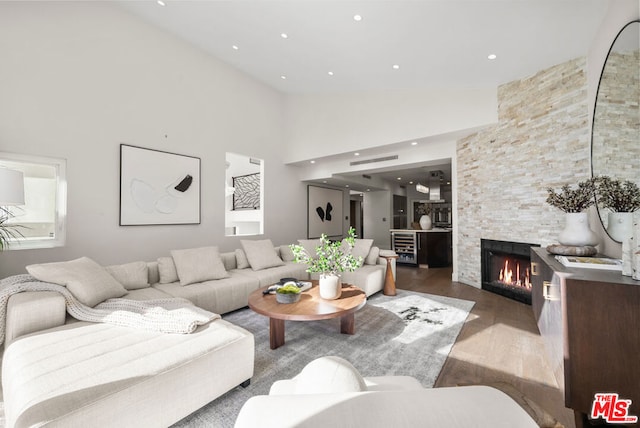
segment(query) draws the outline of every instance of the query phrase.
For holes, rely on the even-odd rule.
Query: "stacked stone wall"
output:
[[[544,70],[531,77],[508,83],[498,88],[499,118],[498,123],[457,142],[458,226],[458,251],[457,268],[459,282],[480,287],[480,238],[532,243],[545,246],[554,242],[564,226],[564,213],[545,203],[548,187],[558,188],[567,183],[575,183],[590,176],[590,139],[587,98],[586,58],[579,58]]]

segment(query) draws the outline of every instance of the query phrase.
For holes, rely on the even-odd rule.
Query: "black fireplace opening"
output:
[[[531,272],[530,247],[540,247],[536,244],[481,239],[481,269],[482,289],[531,305]]]

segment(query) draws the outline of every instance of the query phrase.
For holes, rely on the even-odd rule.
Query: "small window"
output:
[[[6,207],[13,217],[7,223],[23,226],[18,229],[22,236],[12,240],[6,249],[11,250],[58,247],[65,245],[66,193],[66,160],[62,159],[5,153],[0,152],[0,167],[21,171],[24,176],[24,189],[25,205]]]

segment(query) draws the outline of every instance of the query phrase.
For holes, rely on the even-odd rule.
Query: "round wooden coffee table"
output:
[[[355,334],[355,320],[354,313],[366,304],[366,296],[363,290],[353,285],[343,284],[341,297],[334,300],[326,300],[319,297],[318,280],[312,280],[312,288],[302,293],[300,300],[296,303],[282,304],[277,302],[274,295],[264,295],[263,292],[267,287],[260,288],[249,295],[249,306],[253,311],[270,318],[270,348],[275,349],[285,344],[285,320],[296,321],[307,321],[340,318],[340,329],[342,334]]]

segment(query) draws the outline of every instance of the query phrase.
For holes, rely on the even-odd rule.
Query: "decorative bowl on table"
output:
[[[295,283],[291,282],[285,284],[281,287],[276,290],[276,302],[286,304],[298,302],[301,296],[301,290]]]

